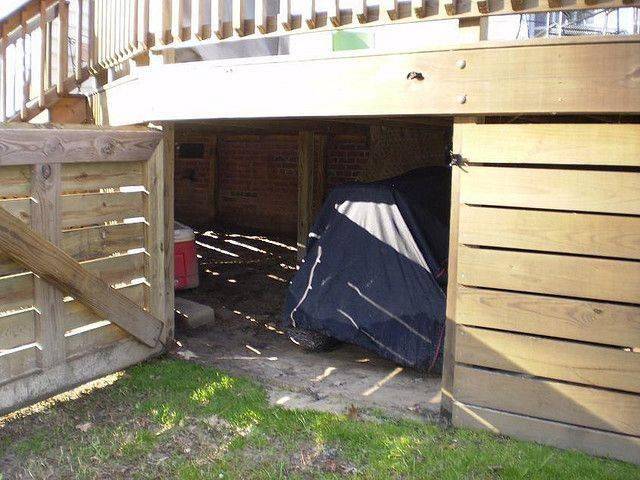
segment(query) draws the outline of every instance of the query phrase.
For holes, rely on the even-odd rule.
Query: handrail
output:
[[[248,0],[33,0],[0,23],[0,120],[13,119],[27,120],[56,101],[59,96],[69,92],[90,75],[97,75],[128,60],[144,54],[153,46],[170,46],[191,40],[217,42],[239,39],[370,26],[449,19],[464,19],[498,15],[607,8],[640,7],[640,0],[350,0],[326,0],[321,11],[316,0],[304,0],[302,12],[292,10],[292,0],[254,0],[250,10]]]

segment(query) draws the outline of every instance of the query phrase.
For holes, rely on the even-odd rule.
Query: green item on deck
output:
[[[333,51],[343,51],[365,49],[371,48],[373,43],[373,37],[370,33],[347,31],[337,31],[333,33]]]

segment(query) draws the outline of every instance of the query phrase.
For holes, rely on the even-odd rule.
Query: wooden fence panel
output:
[[[454,238],[456,255],[449,291],[453,323],[449,327],[443,384],[452,390],[454,424],[482,428],[563,447],[640,463],[640,241],[640,158],[638,148],[638,125],[522,124],[480,124],[458,121],[454,127],[454,148],[465,164],[456,168],[460,191],[455,207],[459,217]]]
[[[172,286],[172,264],[166,257],[172,256],[172,225],[164,222],[173,216],[163,211],[172,206],[165,200],[165,181],[148,185],[149,172],[163,172],[171,162],[172,149],[167,149],[159,132],[142,128],[102,129],[91,127],[43,127],[8,125],[0,131],[0,214],[3,219],[0,226],[0,413],[4,412],[103,374],[122,368],[162,351],[173,330],[173,298],[166,293]],[[162,243],[148,235],[149,228],[162,235]],[[150,281],[148,274],[162,271]],[[86,279],[76,285],[78,277]],[[156,305],[158,301],[172,304]]]

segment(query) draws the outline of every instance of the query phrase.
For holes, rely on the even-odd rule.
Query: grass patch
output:
[[[321,412],[288,410],[268,405],[266,390],[250,380],[232,377],[217,370],[178,360],[160,359],[133,367],[112,384],[71,400],[58,402],[38,411],[24,413],[0,422],[0,478],[99,478],[260,479],[335,479],[339,478],[386,479],[394,478],[483,479],[640,479],[640,469],[631,465],[463,429],[445,429],[433,424],[391,419],[369,421]]]

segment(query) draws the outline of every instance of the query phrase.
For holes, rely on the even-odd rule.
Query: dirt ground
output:
[[[354,405],[358,408],[379,408],[395,415],[433,417],[440,408],[440,378],[404,368],[353,345],[344,344],[330,352],[310,353],[299,350],[277,326],[288,282],[295,273],[296,255],[295,242],[289,239],[218,229],[199,229],[196,237],[200,266],[200,288],[176,293],[180,296],[213,307],[216,312],[215,326],[189,330],[178,328],[176,337],[183,346],[178,355],[234,374],[252,377],[266,386],[273,402],[292,407],[342,412]]]

